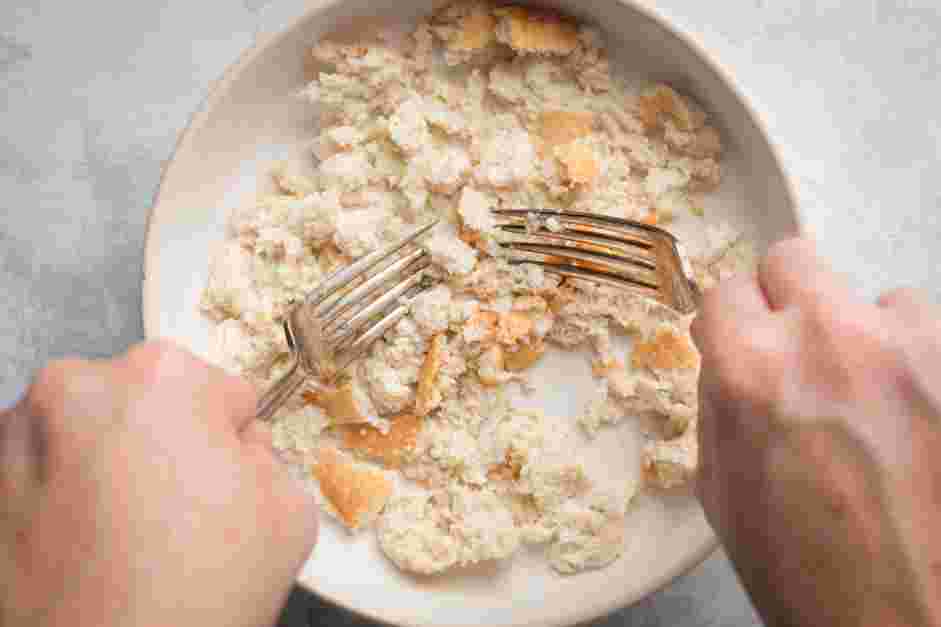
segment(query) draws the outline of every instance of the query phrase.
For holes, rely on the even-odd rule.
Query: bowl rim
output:
[[[163,163],[159,182],[148,211],[145,224],[141,311],[145,339],[156,339],[156,316],[149,315],[153,291],[150,287],[157,255],[153,240],[153,223],[167,179],[180,153],[186,150],[194,135],[207,121],[228,87],[248,65],[271,47],[278,45],[300,24],[315,15],[343,2],[345,0],[308,0],[304,9],[280,30],[261,35],[228,66],[219,77],[211,82],[202,101],[178,135],[171,157]],[[731,93],[742,107],[766,144],[776,170],[781,174],[786,196],[798,232],[805,232],[806,223],[798,201],[795,185],[782,157],[780,146],[769,133],[767,123],[726,66],[707,50],[696,34],[687,31],[676,24],[665,14],[640,0],[608,0],[624,5],[650,20],[680,40]],[[601,605],[592,605],[576,612],[570,621],[539,623],[544,627],[551,627],[580,624],[597,619],[630,606],[663,589],[701,564],[721,545],[713,532],[710,539],[692,551],[672,569],[649,582],[641,594],[630,597],[623,595]],[[369,611],[355,608],[317,590],[298,576],[296,583],[322,600],[362,618],[385,625],[396,625],[386,619]]]

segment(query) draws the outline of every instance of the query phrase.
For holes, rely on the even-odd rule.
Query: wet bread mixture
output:
[[[333,268],[397,239],[434,216],[443,221],[422,244],[430,253],[437,286],[421,295],[408,315],[333,390],[303,393],[279,413],[273,425],[276,446],[292,457],[322,496],[325,508],[352,531],[374,529],[384,554],[404,571],[430,574],[486,560],[508,560],[525,544],[543,544],[550,567],[567,574],[608,565],[622,553],[632,497],[640,490],[655,492],[683,486],[695,472],[698,356],[688,336],[689,319],[640,296],[578,280],[560,280],[537,267],[511,266],[503,259],[489,209],[529,207],[594,212],[671,227],[678,215],[699,221],[706,236],[689,261],[704,287],[752,264],[750,245],[738,232],[703,215],[703,198],[721,184],[722,139],[705,112],[694,102],[665,84],[632,85],[613,77],[600,31],[558,15],[476,2],[451,5],[405,32],[400,28],[379,29],[357,41],[323,40],[311,52],[321,71],[304,92],[321,122],[307,169],[284,162],[273,169],[277,190],[233,212],[225,240],[214,254],[201,309],[215,321],[219,363],[265,387],[287,366],[287,350],[279,323],[287,310]],[[538,399],[541,384],[526,373],[548,353],[559,350],[584,352],[597,381],[597,397],[577,416],[551,416],[513,406],[503,388],[520,385]],[[623,421],[642,419],[647,433],[640,483],[592,478],[552,425],[577,422],[583,438],[600,438]],[[614,335],[630,336],[631,349],[619,350]]]

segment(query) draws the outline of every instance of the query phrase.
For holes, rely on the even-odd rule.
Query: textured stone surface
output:
[[[261,32],[277,29],[302,7],[303,0],[154,0],[146,3],[111,0],[66,3],[50,0],[3,0],[0,4],[0,252],[0,404],[15,397],[33,370],[51,357],[72,353],[101,357],[121,350],[141,337],[139,286],[146,210],[157,183],[162,162],[170,156],[175,139],[211,82]],[[941,17],[935,0],[845,2],[840,0],[730,0],[720,5],[689,0],[661,0],[653,5],[699,39],[734,74],[767,122],[797,182],[808,226],[836,267],[849,273],[860,290],[870,296],[891,285],[921,286],[941,296],[941,278],[936,272],[941,229],[938,145],[941,141],[941,116],[933,95],[941,92]],[[598,625],[671,626],[741,626],[758,624],[726,561],[719,555],[668,589]],[[358,621],[296,593],[285,624],[357,625]]]

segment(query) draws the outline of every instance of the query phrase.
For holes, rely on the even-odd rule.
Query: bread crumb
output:
[[[652,440],[645,445],[642,455],[643,476],[647,484],[662,489],[673,489],[687,485],[695,476],[698,466],[698,448],[696,428],[688,428],[680,437],[665,441],[659,440]]]
[[[398,497],[389,502],[377,525],[379,544],[385,556],[403,571],[427,575],[445,571],[458,563],[460,550],[458,541],[450,534],[446,512],[433,503],[430,495]]]
[[[520,534],[514,524],[512,514],[500,498],[491,491],[457,487],[453,487],[429,495],[409,496],[396,499],[389,504],[378,524],[380,546],[387,557],[404,571],[425,574],[438,573],[457,565],[469,565],[481,562],[506,559],[516,552],[520,544]]]

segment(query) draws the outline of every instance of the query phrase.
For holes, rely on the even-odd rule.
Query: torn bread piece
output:
[[[342,443],[346,449],[382,464],[388,468],[398,468],[408,461],[414,452],[419,433],[421,432],[423,421],[420,417],[413,414],[403,414],[390,420],[391,426],[387,434],[370,425],[345,425],[341,427]]]
[[[640,119],[648,130],[662,127],[666,119],[672,119],[681,131],[696,131],[704,126],[706,119],[706,114],[689,100],[681,96],[678,92],[668,85],[664,84],[659,84],[646,90],[641,94],[638,105]]]
[[[442,400],[441,392],[437,388],[438,378],[442,363],[447,340],[445,334],[438,334],[431,341],[420,371],[415,406],[415,412],[417,416],[422,417],[426,416],[434,409],[439,406]]]
[[[686,429],[682,435],[671,440],[651,440],[644,447],[642,453],[642,462],[643,476],[646,484],[661,489],[673,489],[687,485],[694,478],[698,468],[698,457],[697,425],[694,420]]]
[[[302,393],[302,397],[308,403],[321,408],[330,419],[331,423],[335,425],[355,423],[371,423],[376,424],[378,421],[369,399],[365,392],[350,379],[334,387],[324,387],[317,390],[308,390]]]
[[[483,51],[496,41],[496,29],[497,23],[496,19],[484,5],[478,5],[471,8],[470,12],[460,20],[458,29],[447,42],[448,51],[466,53]]]
[[[377,525],[379,546],[387,558],[403,571],[426,575],[439,573],[452,567],[459,562],[460,549],[458,540],[450,534],[447,512],[432,501],[431,495],[399,496],[389,502]]]
[[[559,146],[563,146],[583,137],[590,135],[594,125],[594,113],[587,111],[542,111],[538,117],[539,135],[545,148],[551,150]]]
[[[687,335],[679,332],[673,325],[665,324],[657,327],[652,339],[635,344],[632,356],[632,364],[635,369],[666,370],[689,369],[697,368],[699,362],[699,356]]]
[[[554,55],[567,55],[573,52],[579,45],[578,29],[575,25],[556,14],[519,7],[507,7],[494,10],[494,14],[499,18],[496,28],[496,38],[519,53]]]
[[[534,343],[522,344],[515,349],[504,353],[504,368],[510,372],[520,372],[529,369],[539,362],[545,353],[546,347],[544,342],[540,341]]]
[[[578,140],[555,148],[554,153],[562,167],[563,181],[570,185],[590,185],[597,179],[600,173],[600,165],[593,152],[590,145]]]
[[[332,448],[322,447],[319,452],[317,459],[311,470],[313,476],[317,481],[321,492],[337,518],[350,530],[358,530],[368,526],[375,520],[392,493],[393,485],[384,472],[367,467],[350,460]]]
[[[615,560],[623,553],[626,535],[624,524],[626,500],[606,499],[586,506],[574,501],[567,501],[553,517],[555,532],[553,540],[546,553],[553,569],[562,574],[573,574],[587,570],[601,568]]]

